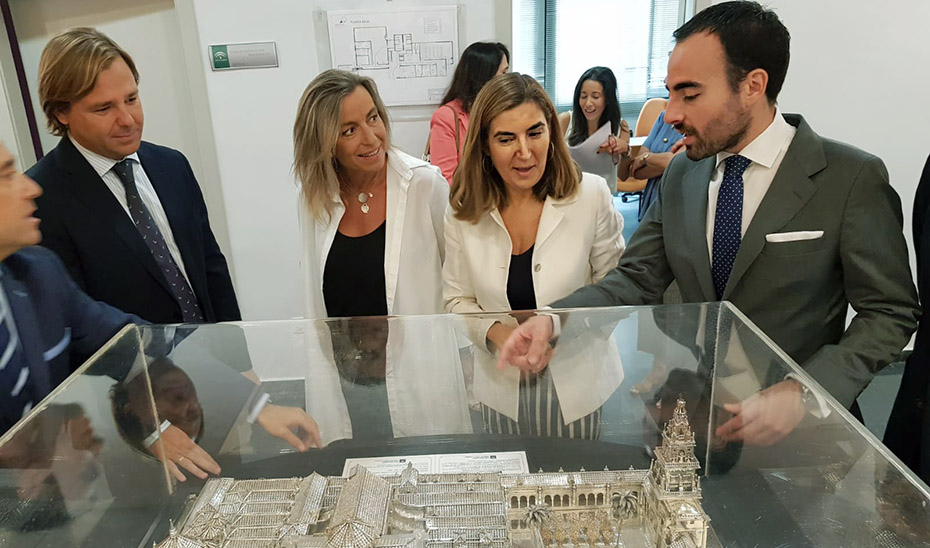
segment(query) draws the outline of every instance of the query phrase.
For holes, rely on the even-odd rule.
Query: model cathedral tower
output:
[[[694,454],[695,440],[688,418],[685,401],[679,397],[672,418],[667,422],[663,432],[661,445],[656,448],[655,455],[645,486],[647,508],[645,514],[647,521],[645,528],[657,548],[682,547],[705,548],[709,519],[700,506],[701,491],[700,480],[697,472],[701,467]]]
[[[700,481],[697,475],[700,465],[694,454],[695,442],[694,435],[690,427],[684,400],[679,398],[672,418],[668,421],[662,434],[662,445],[656,448],[656,457],[653,467],[652,475],[658,489],[666,496],[678,497],[683,493],[700,496]]]

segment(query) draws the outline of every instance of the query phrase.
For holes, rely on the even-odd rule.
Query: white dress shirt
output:
[[[153,186],[142,166],[137,153],[133,153],[124,159],[131,160],[136,187],[142,200],[155,222],[164,239],[172,258],[179,268],[182,274],[190,283],[180,251],[176,243],[164,209]],[[76,148],[98,174],[117,200],[126,213],[131,218],[128,205],[125,188],[112,168],[119,162],[88,150],[70,136],[69,138]]]
[[[743,203],[741,229],[741,236],[745,235],[747,229],[772,182],[796,132],[796,128],[787,123],[781,113],[777,108],[771,124],[757,137],[738,153],[752,162],[743,174]],[[734,154],[727,152],[721,152],[716,155],[716,169],[708,187],[708,204],[706,230],[707,246],[711,264],[713,264],[713,238],[717,199],[724,173],[725,159]]]
[[[760,135],[741,150],[738,154],[752,161],[743,174],[743,203],[741,227],[741,237],[745,235],[746,231],[771,184],[797,131],[795,127],[790,125],[783,117],[777,108],[772,122]],[[719,152],[716,157],[716,169],[708,187],[707,237],[707,246],[711,265],[713,260],[713,237],[717,198],[723,178],[725,166],[724,160],[734,154],[727,152]],[[737,363],[748,363],[748,358],[734,330],[729,343],[728,362]],[[818,408],[810,412],[816,416],[825,417],[830,413],[829,408],[823,399],[815,395]],[[786,377],[801,381],[789,373]]]

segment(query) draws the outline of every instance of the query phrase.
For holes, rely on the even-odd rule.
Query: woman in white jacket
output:
[[[605,276],[616,265],[623,250],[622,219],[613,204],[603,178],[579,171],[563,140],[554,106],[541,86],[529,76],[513,73],[495,77],[483,88],[474,104],[462,159],[453,179],[449,211],[446,216],[446,260],[443,270],[445,307],[452,312],[489,312],[537,309]],[[486,426],[493,431],[596,438],[599,408],[619,384],[623,374],[613,337],[595,337],[574,350],[562,348],[546,370],[538,375],[521,374],[515,367],[498,373],[492,353],[506,340],[517,321],[468,318],[470,338],[476,347],[474,396],[483,404]]]
[[[423,417],[401,417],[409,403],[397,396],[404,387],[391,386],[400,364],[436,358],[428,349],[416,347],[416,341],[428,340],[436,352],[452,354],[457,347],[452,329],[425,334],[413,329],[394,329],[388,315],[442,314],[441,271],[444,250],[443,216],[448,200],[448,186],[439,169],[391,147],[388,115],[372,79],[336,69],[322,72],[309,84],[301,98],[294,127],[295,172],[300,184],[300,214],[303,233],[307,310],[308,318],[376,316],[368,321],[337,320],[326,322],[332,337],[312,337],[324,353],[333,355],[350,415],[354,437],[432,433],[430,419],[435,419],[438,431],[457,430],[468,417],[463,405],[451,406],[457,395],[447,398],[437,389],[436,413],[430,410],[431,402],[424,402]],[[408,424],[423,420],[419,431],[408,430]],[[441,420],[446,410],[453,424]]]

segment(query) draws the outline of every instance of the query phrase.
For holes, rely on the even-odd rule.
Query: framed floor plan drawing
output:
[[[457,13],[457,6],[439,6],[407,9],[381,10],[341,10],[327,12],[332,68],[353,71],[374,79],[386,106],[439,104],[443,94],[451,79],[459,52]]]

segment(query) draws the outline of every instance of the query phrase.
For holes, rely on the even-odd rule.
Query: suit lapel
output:
[[[41,339],[39,327],[35,311],[30,300],[27,286],[12,276],[13,275],[3,276],[3,287],[16,323],[17,333],[29,372],[36,394],[48,394],[53,387],[49,378],[49,370],[45,363],[43,355],[44,343]]]
[[[801,118],[788,115],[784,117],[789,121],[798,120],[798,130],[787,151],[770,186],[751,221],[743,238],[722,298],[727,299],[764,247],[766,235],[780,230],[802,209],[815,193],[816,187],[810,176],[824,168],[826,164],[820,140]]]
[[[561,222],[564,217],[564,213],[556,206],[564,203],[568,203],[575,200],[561,201],[557,201],[547,197],[544,204],[539,223],[535,243],[535,249],[541,248],[545,242],[552,234]]]
[[[150,274],[172,295],[168,284],[145,243],[129,216],[98,174],[74,146],[66,135],[58,146],[61,151],[59,167],[73,175],[69,185],[63,185],[70,190],[75,199],[93,212],[103,225],[110,227],[132,252]]]
[[[682,202],[684,238],[687,248],[696,251],[688,254],[693,257],[692,264],[705,301],[717,301],[713,284],[709,254],[706,237],[707,225],[708,188],[715,166],[715,161],[712,156],[696,164],[684,177],[682,183]],[[664,219],[663,223],[667,225],[676,223],[674,219]]]

